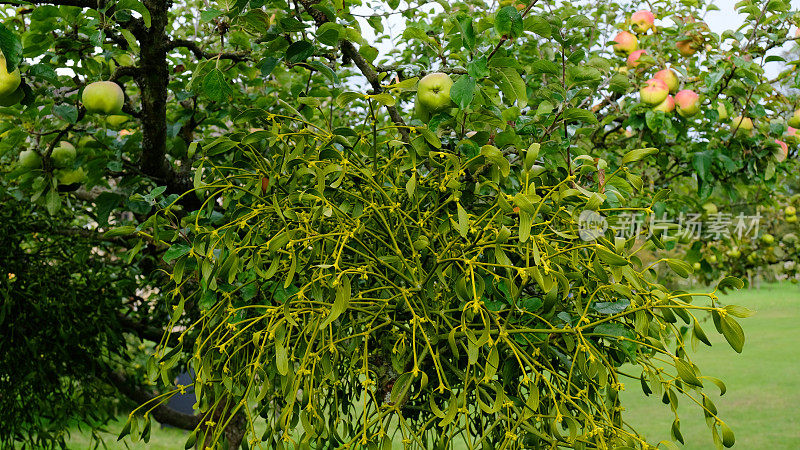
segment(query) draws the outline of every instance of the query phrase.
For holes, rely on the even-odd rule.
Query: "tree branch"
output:
[[[166,43],[165,50],[168,51],[182,47],[187,49],[198,59],[215,59],[215,58],[231,60],[237,62],[250,61],[251,59],[248,52],[230,52],[212,53],[204,51],[197,42],[183,39],[175,39]]]
[[[193,430],[198,427],[202,420],[203,415],[192,415],[179,412],[174,410],[162,403],[149,412],[158,422],[186,430]],[[123,372],[111,372],[108,376],[108,381],[120,391],[120,392],[139,404],[145,404],[154,400],[156,396],[140,387],[133,384]]]
[[[74,6],[84,8],[88,8],[97,9],[104,5],[104,2],[100,0],[30,0],[26,1],[2,0],[0,4],[23,6],[31,4],[39,5],[46,4],[61,6]]]
[[[358,52],[353,43],[348,40],[342,40],[340,46],[344,55],[352,60],[370,84],[375,94],[383,92],[378,74],[372,65]],[[314,19],[318,27],[330,21],[321,10],[312,7],[320,1],[318,0],[299,0],[308,14]],[[408,128],[406,124],[395,107],[386,105],[386,108],[392,121],[397,127],[404,141],[410,142]]]

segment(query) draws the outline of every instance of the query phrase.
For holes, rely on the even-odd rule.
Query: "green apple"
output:
[[[737,258],[741,255],[741,251],[737,248],[739,247],[734,246],[729,250],[726,253],[729,257],[733,258]]]
[[[789,126],[796,128],[800,128],[800,109],[794,111],[793,115],[789,118],[787,122]]]
[[[76,157],[76,150],[74,146],[68,142],[62,140],[57,148],[55,148],[51,154],[51,159],[55,167],[60,168],[71,167]]]
[[[6,59],[4,55],[0,54],[0,97],[4,97],[13,93],[17,90],[21,83],[21,78],[19,68],[17,68],[13,71],[8,73]]]
[[[613,47],[614,51],[620,56],[624,56],[628,55],[638,49],[638,40],[631,32],[623,31],[616,35],[616,36],[613,40],[615,43]]]
[[[107,124],[113,128],[118,128],[130,118],[126,115],[113,114],[106,117]]]
[[[650,28],[654,28],[654,24],[655,16],[651,11],[647,10],[641,10],[632,14],[630,20],[633,30],[638,33],[646,33]]]
[[[712,202],[708,202],[702,205],[702,207],[707,215],[715,215],[718,213],[718,209],[716,205]]]
[[[419,82],[417,93],[416,107],[422,112],[428,114],[441,112],[454,106],[450,96],[450,90],[453,84],[454,84],[450,76],[444,73],[438,72],[429,74],[422,78]]]
[[[21,167],[29,169],[35,169],[40,168],[42,163],[40,155],[35,151],[31,149],[20,152],[19,156],[18,165]]]
[[[669,89],[670,93],[677,93],[679,86],[679,80],[677,76],[673,70],[669,68],[665,68],[655,73],[653,78],[660,79],[666,83]]]
[[[791,206],[787,206],[784,211],[786,216],[792,216],[796,215],[796,209],[795,207],[790,205]]]
[[[797,219],[798,220],[796,215],[791,215],[786,217],[786,222],[789,223],[797,223]]]
[[[24,91],[19,87],[13,92],[5,96],[0,97],[0,106],[7,107],[15,105],[22,101],[24,97]]]
[[[651,105],[658,105],[666,99],[669,93],[669,90],[665,82],[659,79],[651,79],[647,81],[645,86],[640,89],[640,98],[643,103]]]
[[[694,270],[695,271],[699,271],[701,268],[702,267],[700,262],[694,262],[692,266]]]
[[[84,168],[80,167],[75,169],[64,169],[55,171],[55,174],[60,184],[68,185],[81,182],[85,179],[86,175]]]
[[[699,107],[700,99],[698,94],[691,90],[680,90],[675,96],[676,109],[679,115],[683,117],[689,117],[699,113]]]
[[[666,99],[660,104],[653,108],[654,111],[661,111],[665,113],[671,113],[675,108],[675,102],[673,96],[668,95]]]
[[[774,236],[768,233],[766,233],[761,236],[762,241],[767,244],[771,244],[774,243]]]
[[[93,82],[85,87],[82,96],[82,100],[87,112],[105,114],[120,114],[124,103],[124,94],[120,86],[113,82],[109,81]]]

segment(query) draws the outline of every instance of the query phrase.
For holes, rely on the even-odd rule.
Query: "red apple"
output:
[[[631,68],[635,68],[641,65],[639,61],[640,57],[647,54],[646,50],[641,49],[632,52],[628,57],[626,63],[627,67]]]
[[[786,158],[788,155],[788,145],[784,142],[780,140],[776,139],[775,141],[780,147],[780,151],[774,153],[775,158],[779,162],[783,162]]]
[[[631,33],[626,31],[622,31],[615,37],[613,41],[617,43],[613,46],[615,53],[621,56],[627,55],[634,51],[638,49],[638,41],[636,37]]]
[[[640,89],[641,102],[651,105],[658,105],[666,99],[669,93],[669,89],[664,81],[657,79],[651,79],[646,82],[646,86]]]
[[[676,107],[678,114],[684,117],[693,116],[699,112],[699,95],[691,90],[680,90],[675,96]]]
[[[655,73],[654,78],[660,79],[666,83],[669,89],[670,93],[676,93],[679,87],[679,80],[677,76],[673,70],[669,68],[665,68]]]
[[[670,95],[668,95],[665,100],[658,105],[653,108],[654,111],[663,111],[664,113],[668,113],[672,112],[675,108],[675,102],[674,98]]]
[[[785,134],[785,138],[788,142],[796,145],[796,144],[800,143],[800,135],[797,134],[797,129],[790,126],[789,126]]]
[[[638,33],[645,33],[651,28],[653,28],[655,17],[651,11],[647,10],[641,10],[632,14],[631,18],[631,22],[633,30]]]

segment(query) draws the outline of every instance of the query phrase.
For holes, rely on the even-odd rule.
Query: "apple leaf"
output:
[[[499,35],[513,38],[522,34],[523,28],[523,21],[520,12],[513,6],[507,6],[500,9],[497,13],[495,19],[495,29]]]
[[[232,93],[232,89],[227,82],[223,74],[220,70],[215,68],[204,77],[203,82],[203,91],[211,100],[221,102],[226,100]]]
[[[476,81],[471,75],[463,75],[453,85],[450,90],[450,98],[462,109],[466,109],[472,101],[474,97],[474,92],[476,88]]]
[[[140,14],[146,28],[150,28],[151,24],[151,17],[150,12],[145,5],[141,2],[137,0],[120,0],[116,6],[117,11],[122,10],[131,10],[136,12]]]
[[[465,47],[471,51],[475,49],[476,40],[475,36],[475,32],[473,26],[473,19],[466,15],[458,18],[458,23],[461,29],[462,39]]]
[[[328,22],[321,25],[316,32],[316,37],[319,42],[326,45],[332,46],[336,46],[344,33],[344,29],[342,25],[334,22]]]
[[[8,72],[11,72],[17,68],[21,61],[22,49],[22,45],[20,40],[14,33],[7,29],[4,25],[0,23],[0,50],[5,57]]]
[[[286,49],[286,60],[290,63],[298,63],[304,61],[314,53],[315,47],[310,42],[302,40],[293,43]]]
[[[696,170],[697,174],[701,179],[706,180],[709,178],[710,169],[712,160],[710,155],[708,151],[702,151],[694,154],[692,161],[693,166]]]
[[[265,57],[261,62],[260,67],[261,75],[264,77],[268,77],[277,65],[280,59],[272,57]]]
[[[509,104],[513,104],[515,100],[520,108],[524,108],[527,104],[527,89],[525,83],[516,69],[510,68],[501,68],[496,70],[496,74],[498,75],[495,80],[506,98]]]

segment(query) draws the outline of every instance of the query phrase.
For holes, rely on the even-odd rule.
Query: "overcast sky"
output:
[[[705,19],[712,31],[719,34],[726,30],[737,30],[744,22],[745,16],[737,14],[734,7],[739,0],[717,0],[713,2],[721,10],[708,12]],[[366,40],[373,43],[380,51],[382,57],[393,48],[393,43],[386,41],[379,43],[375,43],[373,30],[362,17],[360,21],[363,35]],[[384,20],[385,31],[394,37],[401,36],[404,27],[405,19],[399,15],[392,15]],[[365,6],[353,8],[353,13],[367,15],[373,13],[373,9],[368,6],[371,2],[367,1]],[[422,8],[427,11],[432,9],[443,10],[438,4],[432,2]],[[767,72],[777,73],[780,69],[778,63],[772,63],[770,67],[766,68]],[[800,0],[791,0],[792,9],[800,9]],[[642,8],[647,8],[646,2],[642,2]],[[404,8],[403,2],[398,9]],[[759,2],[768,0],[755,0]]]

